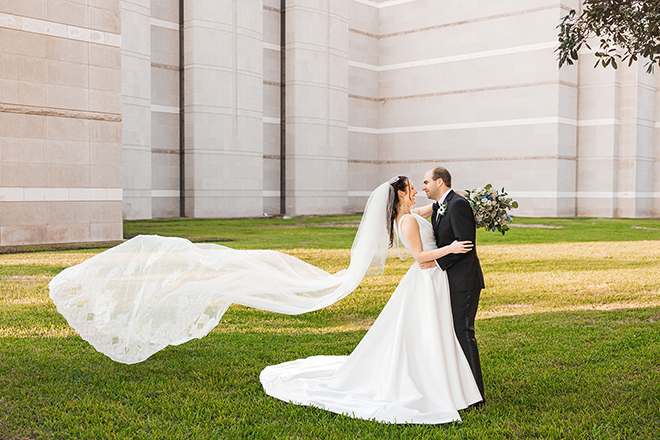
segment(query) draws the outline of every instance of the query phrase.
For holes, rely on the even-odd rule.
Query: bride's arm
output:
[[[461,242],[455,241],[451,244],[438,249],[424,251],[420,236],[419,225],[413,217],[408,216],[403,219],[401,226],[401,231],[412,255],[415,260],[419,263],[435,260],[451,253],[465,253],[471,250],[474,245],[468,241]]]
[[[433,210],[433,204],[430,204],[425,206],[413,209],[410,211],[424,218],[428,218],[432,214]]]

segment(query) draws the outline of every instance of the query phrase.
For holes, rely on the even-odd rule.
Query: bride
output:
[[[282,400],[318,407],[353,417],[395,423],[443,423],[461,420],[457,411],[482,400],[471,370],[454,332],[447,277],[445,272],[437,268],[421,270],[418,263],[435,260],[450,253],[465,253],[473,247],[470,242],[455,242],[448,246],[437,249],[431,224],[417,213],[411,211],[417,192],[407,177],[399,176],[389,182],[393,196],[388,225],[390,245],[396,228],[399,237],[416,261],[403,278],[373,325],[350,356],[317,356],[267,367],[261,372],[260,379],[267,394]],[[416,212],[431,215],[422,208]]]
[[[418,262],[434,260],[446,254],[467,252],[471,247],[470,242],[457,242],[437,250],[431,225],[418,214],[426,215],[425,208],[412,212],[416,191],[407,178],[400,176],[379,186],[370,196],[351,250],[351,261],[347,269],[331,274],[288,255],[269,250],[243,251],[212,244],[193,244],[179,237],[139,236],[61,272],[50,283],[50,297],[71,326],[98,351],[116,361],[129,364],[141,362],[168,345],[176,345],[204,336],[214,328],[230,305],[234,303],[285,314],[298,314],[327,307],[352,292],[367,273],[382,272],[388,249],[396,233],[416,261],[404,277],[374,324],[350,356],[317,356],[268,367],[259,376],[266,393],[282,400],[304,405],[310,405],[353,417],[395,423],[443,423],[461,420],[457,411],[482,400],[468,364],[454,333],[446,273],[437,268],[421,270]]]

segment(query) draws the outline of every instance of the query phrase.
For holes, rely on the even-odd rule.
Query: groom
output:
[[[475,245],[472,250],[463,254],[449,254],[433,262],[424,263],[421,268],[430,268],[434,264],[446,271],[450,288],[451,305],[456,336],[471,367],[476,382],[483,398],[484,389],[474,325],[481,290],[485,285]],[[455,240],[476,242],[476,227],[472,210],[467,200],[452,190],[451,175],[445,167],[437,167],[425,173],[423,189],[428,198],[437,201],[433,204],[432,223],[437,246],[442,247],[450,244]]]

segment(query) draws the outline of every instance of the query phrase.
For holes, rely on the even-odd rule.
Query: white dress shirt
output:
[[[444,193],[438,201],[438,204],[441,205],[443,204],[446,198],[450,193],[451,192],[453,192],[453,189],[450,188]],[[438,209],[438,210],[436,213],[436,218],[435,220],[437,221],[440,214],[440,209]]]

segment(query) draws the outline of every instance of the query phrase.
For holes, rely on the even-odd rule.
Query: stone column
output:
[[[378,184],[387,179],[386,174],[380,172],[379,155],[379,144],[380,112],[384,105],[379,92],[379,71],[364,66],[379,66],[380,20],[379,9],[375,3],[367,4],[354,0],[349,0],[349,65],[348,162],[348,178],[350,182],[348,189],[348,212],[361,212],[371,192]],[[400,169],[396,172],[405,172]]]
[[[121,18],[122,22],[122,104],[123,174],[123,203],[124,219],[152,219],[152,204],[151,125],[151,0],[122,0]]]
[[[595,57],[584,54],[580,60],[580,78],[578,172],[578,216],[616,217],[648,217],[653,216],[655,135],[656,104],[655,77],[645,73],[643,62],[614,69],[593,68]]]
[[[293,215],[335,213],[346,212],[348,202],[347,191],[350,185],[348,181],[348,0],[292,0],[287,4],[286,23],[286,85],[287,89],[286,118],[286,139],[287,149],[286,170],[287,214]]]
[[[166,217],[180,217],[180,109],[179,90],[180,86],[179,15],[179,0],[152,0],[151,13],[151,148],[151,194],[152,214],[153,218]]]
[[[619,70],[598,68],[594,69],[595,57],[589,54],[581,54],[579,61],[579,80],[577,174],[577,216],[613,217],[617,206],[615,196],[618,185],[619,126],[618,121],[619,84],[618,82]]]
[[[645,72],[644,62],[637,62],[630,67],[624,66],[619,67],[620,73],[619,111],[618,166],[616,204],[615,217],[651,217],[653,212],[652,202],[654,161],[655,90],[654,77]]]
[[[226,0],[221,2],[204,0],[188,0],[185,4],[184,25],[185,39],[184,56],[185,82],[186,214],[191,217],[233,217],[261,215],[263,210],[263,0]]]
[[[656,79],[655,84],[656,89],[655,96],[655,135],[654,174],[653,211],[653,217],[660,217],[660,75],[656,73],[655,78]]]

